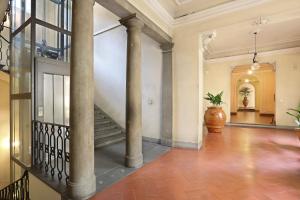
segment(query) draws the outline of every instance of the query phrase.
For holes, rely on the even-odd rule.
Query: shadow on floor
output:
[[[95,150],[95,166],[96,182],[97,192],[101,191],[107,187],[136,171],[137,169],[133,168],[129,168],[125,167],[124,163],[125,153],[125,141],[120,142],[100,148]],[[143,144],[143,148],[144,164],[148,163],[152,161],[165,153],[171,149],[165,146],[160,145],[155,143],[145,142],[144,140]]]

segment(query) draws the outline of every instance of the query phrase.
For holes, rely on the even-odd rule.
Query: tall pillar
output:
[[[71,41],[72,45],[71,50],[70,79],[70,178],[67,186],[68,188],[68,195],[73,199],[87,199],[95,193],[96,189],[96,180],[94,170],[94,86],[93,63],[93,10],[94,0],[78,0],[73,1],[72,20],[72,34]]]
[[[126,85],[126,152],[125,163],[127,167],[134,167],[136,168],[142,166],[143,162],[142,145],[142,114],[141,81],[141,37],[142,29],[144,25],[136,16],[131,16],[120,20],[121,24],[127,27],[127,62]]]
[[[161,106],[162,104],[161,113],[161,134],[160,132],[161,138],[161,144],[164,145],[168,146],[172,146],[173,142],[172,135],[172,131],[173,119],[172,121],[173,113],[173,100],[172,85],[173,81],[172,72],[172,49],[174,45],[173,43],[165,43],[161,45],[162,53],[163,53],[162,64],[162,101]]]

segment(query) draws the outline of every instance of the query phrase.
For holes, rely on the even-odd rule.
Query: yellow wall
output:
[[[10,171],[9,140],[9,77],[6,73],[0,72],[0,188],[8,184],[10,180]]]
[[[286,114],[287,109],[290,108],[297,107],[300,102],[300,92],[299,88],[300,82],[300,51],[292,53],[282,52],[283,53],[278,52],[273,54],[269,53],[263,54],[260,55],[259,60],[260,62],[264,62],[275,63],[276,67],[276,90],[275,94],[276,94],[275,112],[276,124],[282,126],[295,126],[293,119]],[[227,115],[227,120],[230,121],[230,104],[231,84],[230,79],[231,69],[235,66],[251,62],[251,54],[248,58],[224,59],[218,59],[214,61],[207,61],[205,65],[205,74],[204,81],[205,79],[204,90],[205,92],[210,91],[214,92],[224,90],[224,100],[227,104],[224,104],[224,109]],[[269,104],[265,102],[261,102],[262,106]],[[264,88],[262,88],[263,93],[264,92],[268,91]]]
[[[29,189],[30,199],[33,200],[61,200],[61,195],[48,186],[37,178],[31,174],[29,174]]]

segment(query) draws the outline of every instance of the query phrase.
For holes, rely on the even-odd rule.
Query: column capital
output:
[[[169,42],[167,43],[162,43],[160,46],[160,47],[163,51],[164,52],[171,52],[174,46],[174,43]]]
[[[119,22],[126,27],[128,28],[126,29],[132,29],[132,28],[136,29],[140,29],[141,30],[144,26],[144,22],[137,17],[136,14],[134,14],[127,17],[123,18],[119,21]]]

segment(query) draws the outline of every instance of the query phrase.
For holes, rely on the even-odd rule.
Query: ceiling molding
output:
[[[176,26],[180,26],[197,22],[204,21],[208,19],[212,18],[225,14],[240,10],[249,8],[263,4],[270,1],[271,0],[239,0],[235,1],[223,4],[201,11],[182,17],[176,19],[174,24],[172,25]]]
[[[174,0],[177,5],[182,5],[190,2],[193,0]]]
[[[145,0],[146,4],[163,20],[168,26],[172,27],[172,25],[173,25],[175,21],[174,19],[168,12],[158,1],[159,0]]]
[[[291,48],[300,46],[300,36],[296,37],[283,39],[281,40],[277,40],[273,42],[264,43],[259,45],[258,48],[258,53],[260,56],[260,52],[272,51],[274,50]],[[237,48],[225,49],[227,50],[214,51],[206,52],[205,57],[208,59],[214,59],[218,58],[227,57],[245,54],[251,54],[255,53],[253,47],[248,46],[248,47]],[[209,44],[210,48],[212,47]]]
[[[171,27],[176,27],[196,22],[202,21],[222,15],[228,13],[244,9],[249,8],[263,4],[272,0],[238,0],[231,2],[226,3],[207,9],[181,17],[175,18],[157,1],[159,0],[145,0],[145,1],[150,8],[167,24]]]
[[[219,58],[210,59],[206,59],[204,62],[207,64],[220,63],[220,62],[233,61],[247,59],[249,59],[249,64],[253,56],[252,54],[241,54],[243,55],[238,55],[225,57]],[[262,57],[274,55],[283,55],[287,54],[300,53],[300,47],[295,47],[293,48],[289,48],[276,50],[270,51],[261,52],[260,55],[260,57]]]

